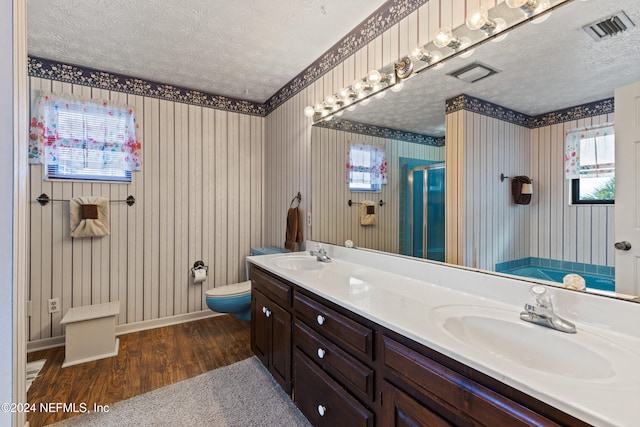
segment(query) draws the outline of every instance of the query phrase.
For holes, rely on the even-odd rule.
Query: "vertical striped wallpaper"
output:
[[[529,154],[530,132],[527,128],[466,110],[461,110],[446,116],[447,182],[447,261],[480,269],[494,270],[497,262],[528,257],[530,234],[531,205],[517,205],[512,201],[510,181],[506,179],[502,182],[499,178],[501,173],[510,176],[524,175],[531,176]]]
[[[568,130],[613,122],[613,114],[609,114],[532,129],[526,128],[465,110],[461,110],[447,115],[446,139],[447,163],[447,262],[494,271],[496,263],[530,257],[534,257],[614,267],[613,244],[613,206],[584,205],[580,206],[569,205],[570,182],[564,178],[564,155],[565,135]],[[510,182],[498,180],[501,172],[508,176],[526,175],[533,179],[534,191],[530,205],[515,205],[511,198]]]
[[[69,307],[116,301],[122,302],[118,324],[127,324],[207,310],[203,295],[208,288],[245,280],[244,258],[253,246],[261,245],[263,238],[263,187],[265,144],[265,118],[252,116],[36,78],[30,78],[32,98],[38,89],[59,93],[70,93],[87,98],[110,99],[135,106],[139,129],[139,137],[143,143],[143,171],[134,172],[132,185],[118,184],[44,181],[42,166],[30,165],[30,275],[29,298],[32,302],[28,341],[63,335],[60,320]],[[130,207],[123,203],[111,203],[110,208],[111,235],[103,238],[71,239],[69,229],[69,202],[52,202],[42,208],[34,199],[42,192],[56,199],[68,199],[78,196],[101,196],[111,199],[124,199],[129,195],[136,197],[136,203]],[[209,277],[203,284],[193,285],[189,270],[197,259],[209,266]],[[48,298],[60,298],[61,312],[54,314],[47,314]]]
[[[586,127],[614,121],[614,113],[579,120],[575,120],[531,130],[530,142],[531,173],[534,180],[534,194],[532,198],[531,223],[531,242],[528,256],[614,267],[614,247],[614,206],[590,205],[572,206],[568,203],[570,196],[570,182],[564,179],[564,157],[565,137],[568,130]]]
[[[313,126],[311,142],[312,176],[312,201],[313,215],[312,240],[342,245],[348,239],[358,246],[395,253],[399,253],[400,217],[400,179],[400,157],[439,161],[444,160],[444,147],[437,147],[352,133]],[[367,143],[385,147],[388,170],[388,184],[383,185],[380,193],[350,192],[347,185],[345,167],[347,151],[350,143]],[[359,222],[359,205],[347,206],[350,199],[355,203],[370,200],[376,202],[382,200],[386,203],[382,207],[375,205],[377,224],[373,226],[361,226]]]

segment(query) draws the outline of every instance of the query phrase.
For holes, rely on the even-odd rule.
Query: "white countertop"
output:
[[[640,395],[640,329],[637,325],[640,318],[640,304],[558,289],[553,290],[555,308],[559,315],[576,324],[579,333],[568,334],[520,321],[519,316],[525,302],[532,301],[528,293],[531,282],[402,257],[323,244],[333,261],[315,270],[294,270],[277,267],[274,262],[276,258],[309,255],[305,252],[247,257],[248,261],[349,310],[433,349],[595,426],[639,426],[637,406]],[[593,358],[580,356],[574,363],[584,365],[603,358],[612,364],[606,367],[595,366],[587,378],[551,372],[558,371],[553,365],[535,369],[511,361],[507,358],[457,340],[441,326],[447,311],[477,310],[484,310],[507,322],[513,318],[531,327],[536,335],[549,333],[550,352],[558,345],[589,347]],[[540,351],[536,364],[547,364],[544,348]],[[307,247],[314,247],[316,243],[308,242]],[[553,364],[553,357],[549,357],[549,364]]]

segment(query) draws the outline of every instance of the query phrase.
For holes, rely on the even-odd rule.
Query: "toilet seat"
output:
[[[206,297],[229,297],[243,295],[251,292],[251,282],[249,279],[248,281],[227,285],[222,286],[210,289],[206,291]]]

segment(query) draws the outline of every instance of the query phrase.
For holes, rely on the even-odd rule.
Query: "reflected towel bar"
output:
[[[41,206],[45,206],[46,205],[50,202],[59,201],[61,202],[66,201],[70,201],[67,199],[68,200],[58,199],[51,199],[46,193],[42,193],[41,195],[36,198],[36,200]],[[135,204],[135,200],[134,196],[130,195],[124,200],[110,200],[110,202],[122,202],[127,203],[128,206],[133,206],[131,205]]]
[[[353,202],[350,198],[347,203],[350,207],[354,204],[361,204],[361,202]],[[378,205],[382,207],[382,205],[383,207],[386,203],[382,201],[384,200],[380,200],[378,203]]]

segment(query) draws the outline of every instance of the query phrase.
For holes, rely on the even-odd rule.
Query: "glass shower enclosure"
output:
[[[444,262],[445,258],[445,163],[436,163],[431,165],[418,166],[410,169],[408,178],[409,186],[410,232],[410,255],[417,257]]]

